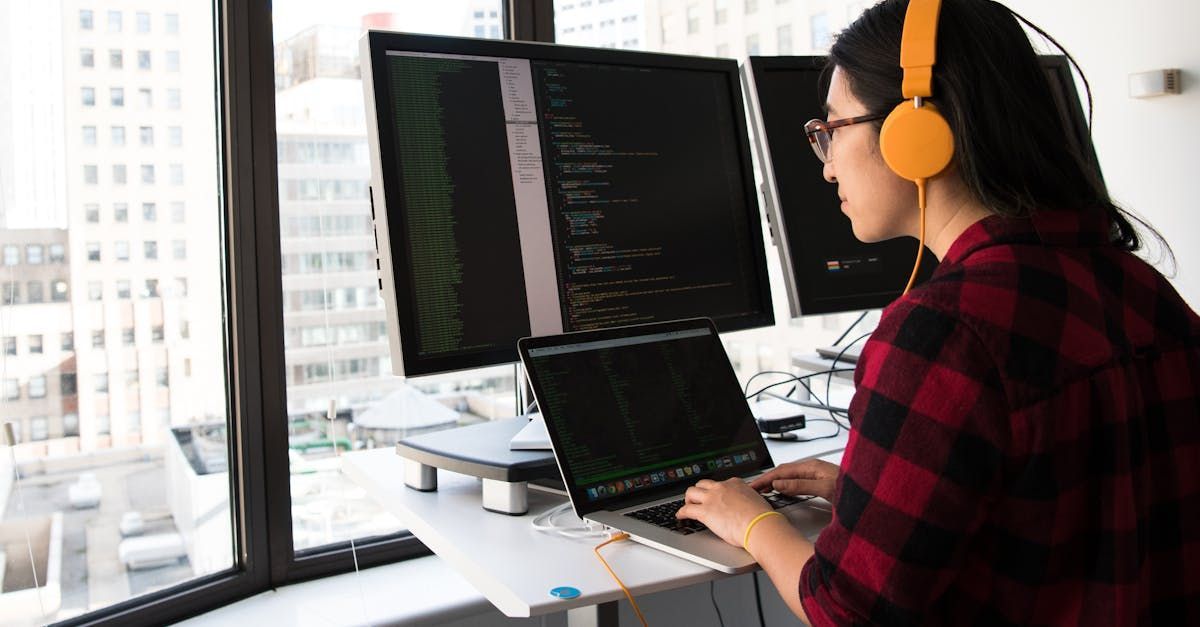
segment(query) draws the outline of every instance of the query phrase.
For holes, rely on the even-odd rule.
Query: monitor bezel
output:
[[[515,337],[512,347],[440,357],[420,357],[404,338],[412,337],[416,327],[414,314],[397,296],[411,292],[412,287],[405,273],[394,272],[396,254],[405,237],[397,225],[388,224],[388,198],[399,197],[400,184],[394,170],[385,174],[382,163],[396,163],[393,129],[379,125],[377,111],[387,107],[388,88],[376,89],[375,84],[386,86],[386,54],[390,50],[503,58],[516,58],[711,72],[725,75],[733,115],[753,270],[758,291],[757,312],[714,320],[718,329],[723,332],[771,326],[775,321],[749,133],[740,114],[746,110],[735,60],[728,59],[514,41],[478,39],[370,30],[365,33],[360,42],[372,175],[372,213],[379,256],[379,285],[384,297],[394,374],[405,376],[428,375],[516,362],[518,358]],[[561,317],[561,306],[555,315]]]

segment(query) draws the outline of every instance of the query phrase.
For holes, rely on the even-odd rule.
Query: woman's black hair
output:
[[[937,105],[955,134],[955,159],[962,179],[977,200],[996,215],[1026,218],[1041,209],[1105,212],[1111,224],[1110,243],[1124,250],[1135,251],[1143,246],[1133,222],[1137,222],[1161,241],[1163,251],[1170,256],[1169,246],[1151,226],[1117,206],[1107,192],[1088,137],[1082,147],[1061,116],[1048,79],[1020,22],[1025,23],[1063,52],[1078,71],[1073,58],[1044,31],[994,0],[943,0],[940,14],[932,102]],[[887,113],[904,100],[901,90],[902,72],[899,62],[902,34],[908,0],[884,0],[868,9],[835,39],[830,51],[828,71],[840,67],[853,94],[872,113]],[[1085,87],[1091,118],[1091,91],[1084,78]]]

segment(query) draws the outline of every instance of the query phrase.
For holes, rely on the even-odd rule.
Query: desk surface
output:
[[[500,611],[510,617],[535,616],[624,599],[624,594],[592,553],[600,538],[572,539],[537,531],[530,525],[532,518],[564,502],[566,498],[534,490],[529,492],[529,512],[522,516],[508,516],[482,510],[480,480],[439,469],[437,492],[420,492],[404,487],[402,459],[389,447],[343,455],[343,471],[408,526],[413,534],[466,578]],[[611,544],[602,551],[612,567],[636,596],[713,580],[727,575],[631,541]],[[775,463],[819,456],[836,462],[848,436],[844,431],[838,438],[801,443],[767,441]],[[573,586],[583,593],[573,600],[551,598],[548,590],[560,586]],[[803,530],[809,536],[820,530]]]

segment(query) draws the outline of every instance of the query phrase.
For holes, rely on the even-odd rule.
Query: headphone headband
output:
[[[910,0],[906,12],[902,38],[900,64],[904,70],[902,93],[907,100],[918,97],[926,98],[932,96],[932,81],[933,67],[936,62],[936,39],[941,0]]]

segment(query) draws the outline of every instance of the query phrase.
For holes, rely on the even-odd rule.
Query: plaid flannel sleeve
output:
[[[991,357],[978,337],[951,315],[909,297],[891,306],[864,350],[856,376],[857,391],[849,409],[853,428],[842,462],[833,520],[816,542],[816,554],[803,569],[798,593],[813,626],[863,624],[915,624],[953,581],[965,558],[967,543],[982,524],[998,487],[1008,433],[1007,411],[1000,376]]]

